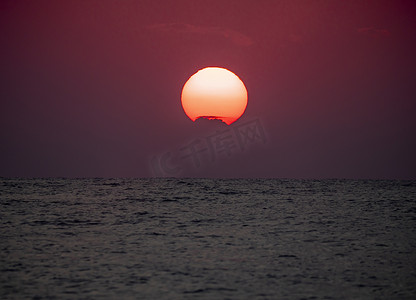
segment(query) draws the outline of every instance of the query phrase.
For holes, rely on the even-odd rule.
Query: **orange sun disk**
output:
[[[240,78],[232,72],[226,69],[217,67],[208,67],[200,70],[189,78],[183,88],[181,98],[183,108],[186,114],[192,121],[196,121],[198,118],[215,119],[221,120],[229,125],[237,120],[245,112],[248,97],[246,88]]]

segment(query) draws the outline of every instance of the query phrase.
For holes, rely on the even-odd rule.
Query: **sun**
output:
[[[245,111],[247,104],[248,97],[246,87],[239,77],[232,72],[224,68],[216,67],[208,67],[200,70],[189,78],[183,88],[181,98],[182,106],[187,116],[193,121],[195,121],[200,118],[221,120],[229,125],[236,121]]]

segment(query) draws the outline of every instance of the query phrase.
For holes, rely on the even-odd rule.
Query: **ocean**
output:
[[[15,179],[1,178],[0,183],[0,299],[416,299],[416,181],[358,180],[211,179],[188,179],[166,178],[140,179]]]

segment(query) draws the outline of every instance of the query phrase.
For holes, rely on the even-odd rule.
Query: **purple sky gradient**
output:
[[[194,123],[186,117],[181,106],[180,95],[185,81],[198,70],[208,66],[220,66],[235,72],[246,85],[249,96],[246,112],[229,130],[254,120],[259,120],[267,137],[266,144],[259,140],[243,151],[236,146],[230,155],[218,154],[214,159],[197,167],[188,165],[174,176],[223,177],[340,178],[363,178],[416,179],[416,6],[413,1],[194,1],[52,1],[2,1],[0,5],[0,138],[0,176],[49,177],[144,177],[157,175],[152,168],[152,159],[169,152],[178,154],[178,149],[199,137],[204,139],[219,129],[215,123]]]

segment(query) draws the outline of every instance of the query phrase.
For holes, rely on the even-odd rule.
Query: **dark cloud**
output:
[[[225,28],[220,27],[206,26],[198,26],[189,24],[179,23],[162,23],[160,24],[155,24],[147,26],[148,29],[158,31],[168,32],[176,34],[181,33],[197,34],[206,35],[211,35],[220,36],[230,40],[235,44],[239,46],[250,46],[254,43],[251,38],[237,31]]]
[[[376,28],[372,27],[362,27],[364,28],[359,28],[357,31],[361,34],[368,35],[374,37],[387,37],[391,35],[391,33],[389,30],[385,29]]]

